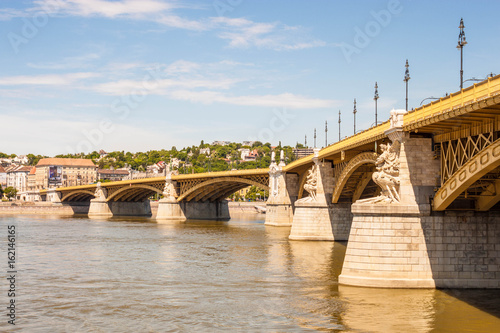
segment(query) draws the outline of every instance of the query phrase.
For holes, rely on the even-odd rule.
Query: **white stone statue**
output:
[[[304,202],[313,202],[317,201],[316,193],[317,191],[318,173],[317,175],[318,169],[318,165],[314,164],[312,168],[308,170],[308,172],[305,185],[304,186],[304,190],[306,190],[309,194],[309,196],[301,199],[297,200],[297,203]]]
[[[164,198],[176,198],[178,195],[175,187],[175,183],[172,179],[172,175],[173,173],[174,172],[170,171],[170,165],[167,165],[166,172],[165,186],[162,195],[163,193]]]
[[[399,189],[400,180],[399,175],[399,165],[400,141],[396,141],[392,144],[384,144],[380,145],[382,152],[378,157],[375,163],[377,171],[373,173],[372,178],[375,183],[381,187],[381,193],[378,197],[370,198],[362,200],[358,200],[358,203],[395,203],[400,202]]]
[[[101,186],[101,182],[98,182],[96,185],[96,190],[94,194],[95,198],[95,199],[100,200],[106,200],[107,194],[107,190],[103,187]]]

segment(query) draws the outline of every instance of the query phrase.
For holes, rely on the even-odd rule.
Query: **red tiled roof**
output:
[[[44,166],[63,166],[84,167],[95,167],[95,165],[91,159],[81,159],[61,158],[43,158],[38,162],[37,167]]]
[[[3,166],[0,165],[0,173],[6,173],[5,168],[4,170]]]
[[[32,167],[30,173],[28,174],[32,175],[36,173],[36,167]]]
[[[108,174],[123,175],[129,175],[129,171],[127,170],[117,170],[103,169],[99,169],[98,172],[100,174]]]
[[[31,171],[32,167],[30,166],[19,166],[15,165],[17,166],[10,166],[5,169],[5,170],[7,173],[14,172],[25,172],[29,173]]]

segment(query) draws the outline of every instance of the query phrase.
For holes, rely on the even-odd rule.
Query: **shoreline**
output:
[[[48,215],[69,216],[87,214],[89,209],[89,203],[63,203],[41,202],[30,202],[13,201],[9,202],[0,202],[0,216],[23,215]],[[266,203],[264,202],[234,202],[230,201],[228,204],[230,214],[261,214],[264,209],[265,211]],[[158,207],[158,201],[150,201],[152,217],[155,217]]]

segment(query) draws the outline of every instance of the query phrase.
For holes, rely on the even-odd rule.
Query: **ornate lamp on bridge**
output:
[[[464,31],[465,26],[464,28],[463,18],[461,18],[459,27],[460,31],[458,39],[458,42],[457,49],[460,49],[461,55],[461,60],[460,79],[460,89],[463,89],[463,48],[467,43]]]
[[[339,116],[338,120],[339,128],[339,141],[341,141],[341,112],[339,109]]]
[[[356,99],[354,99],[354,107],[353,111],[354,119],[354,136],[356,133],[356,115],[357,111],[356,106]]]
[[[327,121],[325,121],[325,147],[329,146],[328,145],[328,143],[327,132],[328,132]]]
[[[404,80],[406,84],[406,111],[408,111],[408,82],[410,79],[409,68],[408,59],[406,59],[406,62],[405,69],[406,67]]]
[[[377,101],[379,97],[378,90],[378,86],[376,81],[375,86],[375,91],[374,95],[375,105],[375,126],[379,125],[378,124],[377,111]]]

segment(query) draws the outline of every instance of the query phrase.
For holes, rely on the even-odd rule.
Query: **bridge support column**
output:
[[[195,201],[185,202],[181,202],[180,205],[182,212],[187,219],[212,220],[230,220],[228,201],[226,200],[221,201],[213,201],[199,202]]]
[[[100,182],[98,182],[94,196],[96,197],[90,200],[90,203],[88,215],[90,217],[112,217],[113,215],[110,205],[110,203],[106,201],[107,195],[107,190],[103,187],[102,187]]]
[[[183,221],[187,219],[180,203],[176,200],[177,194],[177,183],[172,179],[172,175],[170,171],[167,172],[165,187],[163,193],[163,198],[159,200],[158,211],[157,209],[156,220],[164,220]]]
[[[307,181],[303,188],[309,192],[309,196],[296,201],[292,227],[289,239],[294,240],[313,240],[324,241],[347,240],[349,234],[351,219],[350,204],[331,204],[334,182],[333,169],[331,163],[320,163],[316,155],[313,159],[315,164],[308,172]]]
[[[282,171],[282,167],[285,166],[283,154],[282,151],[280,164],[276,165],[274,152],[273,151],[269,174],[269,197],[266,203],[266,216],[265,225],[276,226],[284,226],[288,227],[292,225],[293,215],[293,206],[291,197],[289,191],[293,192],[293,188],[297,181],[295,175],[287,175]]]
[[[382,193],[379,197],[361,200],[352,205],[353,220],[342,271],[338,283],[349,285],[372,287],[399,288],[436,288],[429,252],[430,251],[424,223],[429,219],[431,213],[429,201],[439,176],[439,161],[434,158],[431,139],[421,138],[410,138],[401,128],[403,111],[391,111],[391,129],[386,133],[394,144],[383,147],[383,152],[376,160],[377,171],[373,176],[374,181],[382,188]]]
[[[46,199],[46,201],[51,202],[56,205],[62,205],[61,198],[61,193],[59,192],[54,188],[51,188],[47,190]]]
[[[159,200],[157,213],[156,218],[158,220],[173,220],[182,221],[187,219],[183,212],[179,203],[175,199],[171,200],[170,198],[163,198]]]

